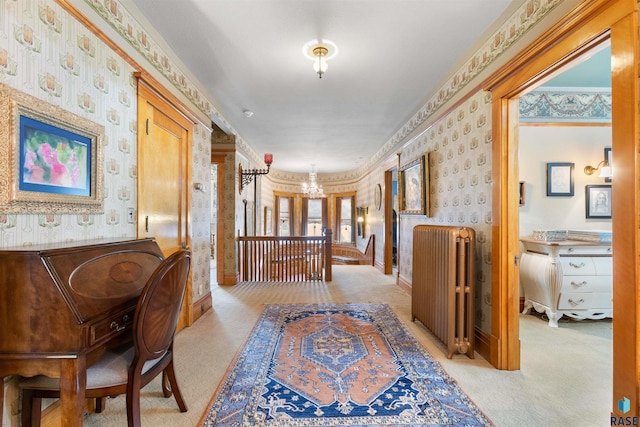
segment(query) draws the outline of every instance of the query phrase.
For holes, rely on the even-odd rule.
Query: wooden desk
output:
[[[62,415],[62,425],[73,427],[82,426],[86,381],[86,369],[107,349],[131,339],[131,327],[137,299],[150,276],[163,259],[161,250],[153,239],[122,241],[100,240],[49,245],[0,249],[0,323],[2,330],[0,337],[0,378],[10,375],[32,376],[40,374],[60,378]],[[0,394],[0,409],[3,403],[4,386]]]

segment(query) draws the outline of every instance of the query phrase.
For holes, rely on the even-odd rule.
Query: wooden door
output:
[[[139,238],[154,237],[166,257],[181,248],[189,248],[188,223],[188,205],[189,201],[188,182],[188,162],[190,142],[190,130],[193,124],[171,105],[141,81],[138,87],[138,158],[137,233]],[[191,300],[191,280],[189,280],[178,328],[181,329],[189,324]]]

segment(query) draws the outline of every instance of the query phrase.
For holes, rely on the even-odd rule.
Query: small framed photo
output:
[[[586,195],[586,218],[590,218],[611,219],[612,212],[611,197],[612,194],[611,185],[585,185]]]
[[[574,196],[574,163],[547,163],[547,196]]]
[[[604,150],[604,158],[608,164],[611,169],[612,172],[613,170],[612,155],[612,148],[610,147],[605,147]],[[612,177],[605,177],[605,182],[612,182]]]

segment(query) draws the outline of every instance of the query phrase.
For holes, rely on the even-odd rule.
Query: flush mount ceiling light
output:
[[[335,43],[325,39],[319,40],[314,39],[304,44],[302,49],[303,55],[312,61],[314,69],[321,79],[328,67],[328,60],[334,58],[338,53],[338,49]]]

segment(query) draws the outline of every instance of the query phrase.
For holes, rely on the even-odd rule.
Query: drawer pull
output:
[[[124,330],[129,319],[129,315],[124,315],[122,319],[123,323],[121,326],[117,321],[112,321],[110,325],[111,330],[117,332]]]
[[[587,265],[583,262],[582,262],[579,264],[577,264],[573,262],[569,262],[569,265],[574,268],[576,268],[578,269],[586,266]]]
[[[567,301],[571,304],[575,306],[579,305],[583,303],[584,303],[584,299],[582,299],[582,298],[576,301],[575,301],[571,298]]]
[[[574,252],[574,248],[570,247],[567,249],[568,254],[569,253]]]
[[[587,283],[586,281],[578,282],[571,281],[571,285],[577,287],[581,287],[585,285],[587,285]]]

